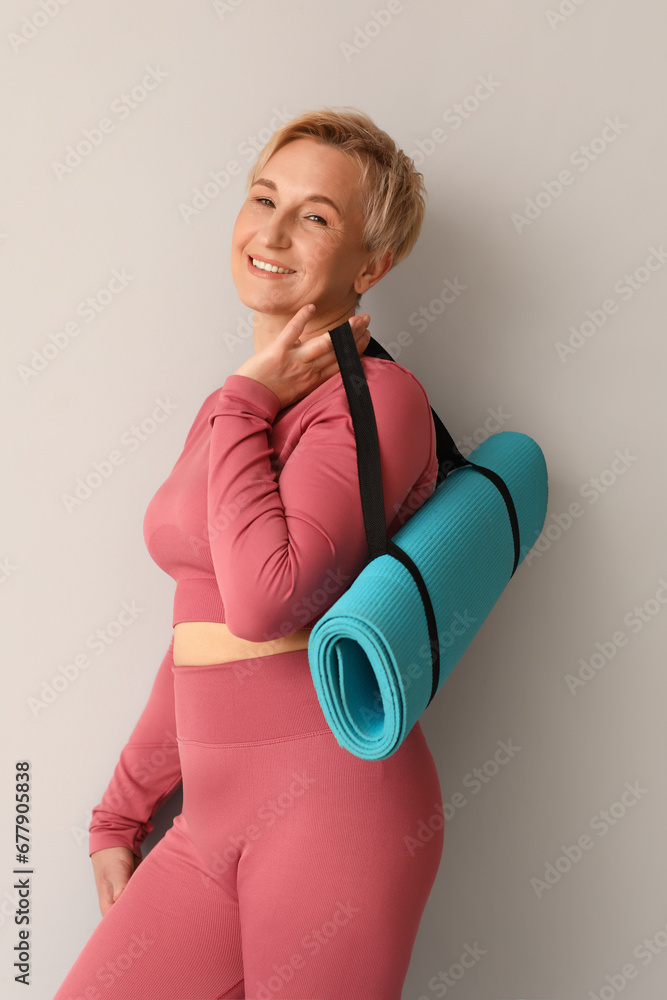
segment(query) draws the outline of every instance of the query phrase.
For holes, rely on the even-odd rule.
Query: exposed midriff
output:
[[[307,648],[311,629],[303,628],[288,635],[264,642],[252,642],[234,635],[225,623],[204,622],[179,622],[174,627],[173,661],[175,666],[215,664]]]

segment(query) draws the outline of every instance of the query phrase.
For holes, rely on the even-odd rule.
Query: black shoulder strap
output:
[[[430,703],[439,686],[439,645],[435,617],[428,591],[418,568],[406,553],[388,537],[386,532],[379,446],[375,417],[370,393],[350,324],[346,322],[329,331],[349,403],[357,447],[357,463],[362,507],[368,546],[367,564],[379,555],[389,554],[401,561],[414,578],[424,605],[427,619],[432,657],[433,675]],[[436,444],[439,469],[436,481],[436,489],[452,470],[467,465],[472,466],[488,477],[501,492],[509,513],[514,542],[514,562],[510,578],[517,568],[520,551],[518,521],[512,497],[504,481],[494,471],[471,462],[461,454],[441,420],[431,406],[436,434]],[[363,355],[394,360],[384,348],[371,337]]]
[[[494,471],[472,462],[461,454],[448,431],[436,412],[430,406],[436,433],[436,448],[439,468],[436,484],[436,489],[450,472],[465,465],[473,466],[489,478],[500,491],[506,504],[512,528],[514,545],[514,561],[510,578],[515,574],[520,554],[520,545],[518,521],[514,504],[510,493],[503,479]],[[378,357],[394,361],[389,352],[371,337],[363,354],[367,356]],[[348,347],[353,346],[357,361],[359,356],[353,341],[353,334],[348,321],[330,332],[333,342],[336,332],[342,330],[349,330],[349,335],[347,339]],[[358,368],[356,374],[366,381],[361,364],[355,365],[354,355],[350,354],[352,368]],[[349,396],[342,365],[334,344],[343,381]],[[374,438],[377,442],[377,433],[373,414],[372,419],[374,431]],[[368,402],[372,404],[368,393]],[[344,364],[347,356],[345,351]]]
[[[511,494],[504,481],[497,473],[464,457],[454,443],[454,440],[438,415],[431,405],[435,431],[436,449],[438,457],[438,475],[435,485],[436,489],[449,473],[465,465],[470,465],[477,469],[499,489],[505,502],[512,527],[512,534],[514,541],[514,562],[509,579],[513,576],[519,563],[520,546],[519,533],[519,524]],[[333,343],[335,333],[339,344],[343,346],[343,363],[348,371],[343,370],[335,342],[334,347],[346,392],[350,395],[345,378],[346,374],[356,374],[368,386],[361,363],[355,364],[355,355],[358,362],[359,356],[350,325],[347,321],[329,332]],[[388,361],[394,361],[390,353],[384,347],[371,337],[363,354],[373,358],[384,358]],[[373,425],[373,438],[377,443],[377,429],[375,423],[375,413],[368,419]],[[347,350],[345,350],[345,334],[341,340],[338,330],[349,330],[347,341]],[[372,405],[369,392],[365,393],[361,390],[359,396],[362,400],[368,394],[368,402]],[[360,414],[366,417],[365,404],[364,409]],[[354,354],[348,349],[354,346]],[[373,475],[377,477],[377,473],[373,468]],[[345,360],[349,355],[350,361]]]

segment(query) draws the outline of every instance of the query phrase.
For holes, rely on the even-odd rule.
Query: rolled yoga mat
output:
[[[393,755],[429,703],[433,678],[431,649],[426,615],[416,582],[400,560],[387,553],[372,559],[343,594],[312,628],[308,646],[310,670],[322,711],[339,745],[361,759],[382,759]],[[473,466],[465,465],[450,472],[427,500],[392,537],[392,541],[407,553],[419,569],[428,590],[437,625],[440,660],[439,689],[473,639],[511,578],[515,552],[508,508],[499,489]],[[504,430],[484,440],[467,458],[497,473],[505,482],[515,506],[519,528],[520,548],[519,565],[539,536],[545,521],[548,497],[546,460],[538,444],[528,435]]]

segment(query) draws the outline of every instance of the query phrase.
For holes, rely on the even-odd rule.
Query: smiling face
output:
[[[359,167],[353,159],[332,146],[310,138],[300,138],[291,141],[274,153],[261,170],[261,175],[252,186],[235,222],[232,237],[231,265],[233,278],[241,301],[255,311],[255,321],[266,336],[277,334],[303,305],[311,302],[316,305],[315,318],[307,324],[306,332],[331,328],[354,313],[357,293],[363,293],[388,270],[389,260],[383,267],[367,268],[370,255],[362,248],[361,235],[364,222],[358,201]],[[293,272],[283,274],[256,269],[251,258],[264,260]]]

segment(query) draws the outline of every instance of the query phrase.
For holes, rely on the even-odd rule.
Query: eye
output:
[[[305,218],[314,218],[318,220],[325,225],[328,225],[327,221],[323,218],[315,214],[310,214]],[[261,203],[266,202],[273,204],[272,200],[267,197],[259,197],[253,200]]]

